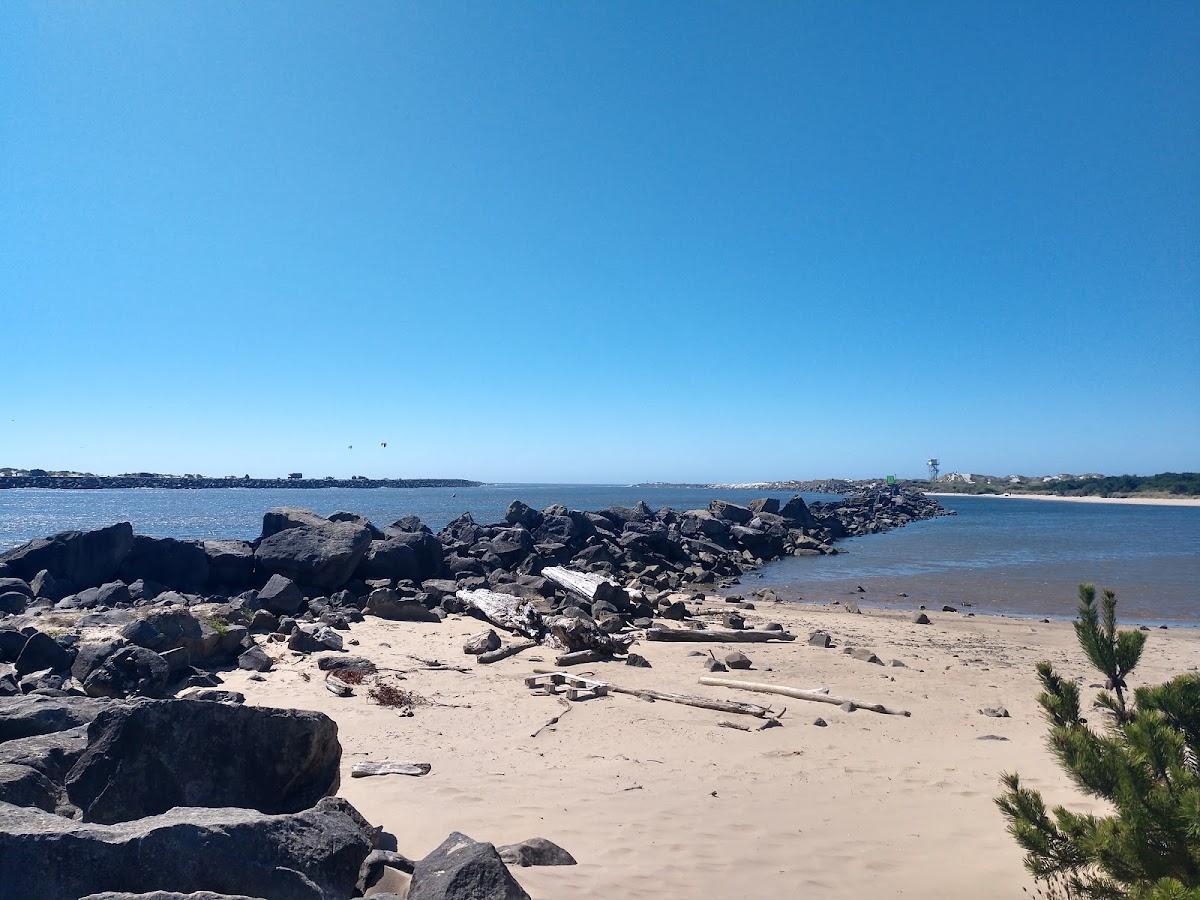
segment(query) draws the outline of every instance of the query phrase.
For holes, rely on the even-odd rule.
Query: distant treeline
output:
[[[1086,479],[1075,479],[1051,482],[1038,489],[1050,493],[1066,496],[1105,496],[1140,493],[1159,493],[1179,496],[1200,495],[1200,473],[1191,472],[1179,473],[1170,472],[1147,476],[1125,475]]]
[[[1067,479],[1047,482],[986,484],[938,483],[935,490],[969,494],[1036,493],[1064,496],[1097,496],[1101,497],[1144,496],[1200,496],[1200,473],[1192,472],[1177,473],[1167,472],[1148,476],[1128,475]]]

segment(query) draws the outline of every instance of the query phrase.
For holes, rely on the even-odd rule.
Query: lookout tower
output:
[[[936,458],[930,458],[927,462],[930,483],[936,482],[939,474],[939,460]]]

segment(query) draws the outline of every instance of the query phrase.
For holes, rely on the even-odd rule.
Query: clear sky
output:
[[[741,480],[918,472],[931,454],[948,470],[1150,472],[1200,466],[1200,3],[589,3],[3,2],[0,19],[0,465],[91,470],[469,477],[513,481]]]

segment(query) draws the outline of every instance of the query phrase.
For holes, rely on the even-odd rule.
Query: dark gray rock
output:
[[[514,879],[492,844],[477,842],[459,832],[454,832],[428,856],[416,863],[408,893],[409,900],[529,900],[529,896]]]
[[[11,615],[19,615],[24,612],[31,598],[23,592],[11,591],[0,593],[0,616]]]
[[[236,540],[210,540],[202,542],[201,546],[208,563],[208,581],[207,585],[209,589],[239,589],[250,584],[253,576],[254,554],[253,546],[247,542]]]
[[[31,767],[0,762],[0,804],[7,803],[19,806],[34,807],[53,813],[58,805],[59,790],[49,778]]]
[[[637,667],[651,668],[652,667],[649,661],[639,654],[633,653],[629,653],[626,658],[626,665]]]
[[[911,620],[914,624],[926,625],[931,624],[929,617],[923,612],[917,612],[912,615]]]
[[[810,645],[826,648],[832,646],[832,639],[826,632],[820,631],[814,631],[809,637],[808,642]]]
[[[107,657],[128,643],[124,638],[119,637],[100,641],[85,642],[79,645],[76,655],[71,667],[71,675],[82,684],[91,673],[101,665]]]
[[[273,659],[260,647],[254,646],[239,655],[237,663],[239,668],[257,672],[263,672],[270,671],[273,666]]]
[[[727,522],[742,524],[749,523],[754,517],[754,513],[748,508],[721,500],[712,500],[709,505],[709,511],[716,517]]]
[[[23,697],[0,698],[0,743],[33,736],[50,734],[72,729],[90,722],[110,704],[106,700],[74,696],[51,697],[31,695]]]
[[[57,580],[48,570],[42,570],[29,582],[35,597],[56,601],[62,599],[70,593],[70,586],[64,582]]]
[[[0,577],[0,594],[11,592],[21,593],[31,600],[36,596],[28,583],[23,579],[12,577]]]
[[[739,651],[734,651],[727,654],[724,659],[725,664],[729,669],[740,670],[750,669],[752,664],[750,659],[743,653]]]
[[[422,581],[437,576],[442,568],[443,550],[442,545],[436,537],[427,531],[402,529],[395,526],[390,526],[384,530],[388,538],[409,545],[416,555],[418,566],[418,580]]]
[[[83,690],[90,697],[126,698],[135,696],[155,698],[163,696],[170,680],[170,666],[162,656],[151,650],[135,645],[128,645],[115,650],[96,665],[83,683]]]
[[[113,706],[99,714],[88,727],[88,747],[67,776],[66,789],[72,803],[79,807],[85,821],[111,823],[159,814],[175,806],[244,807],[270,813],[296,812],[337,791],[341,753],[336,724],[325,715],[311,711],[251,707],[182,699],[165,701],[144,700]]]
[[[301,610],[304,604],[303,594],[293,580],[283,575],[276,574],[271,576],[263,587],[258,592],[258,603],[260,607],[277,616],[290,615],[295,615]]]
[[[72,660],[68,651],[48,635],[42,632],[35,631],[26,641],[15,661],[15,669],[18,676],[45,669],[49,669],[56,672],[69,670]]]
[[[383,579],[394,581],[408,580],[419,581],[422,573],[422,568],[416,549],[406,541],[394,538],[386,538],[378,540],[373,540],[355,572],[356,577],[364,580]]]
[[[124,522],[91,531],[68,531],[30,542],[0,555],[0,566],[9,576],[32,582],[44,569],[51,576],[61,596],[114,579],[121,564],[133,545],[133,532],[130,523]]]
[[[168,537],[160,538],[143,535],[135,535],[132,547],[120,566],[121,577],[127,582],[139,579],[155,581],[173,590],[188,592],[198,592],[204,590],[209,578],[209,561],[203,546],[198,541],[182,540]]]
[[[362,613],[393,621],[420,622],[440,622],[441,618],[415,600],[402,598],[390,588],[382,588],[372,591]]]
[[[0,803],[0,860],[4,861],[6,896],[28,900],[59,900],[85,896],[94,892],[202,891],[264,897],[273,900],[324,900],[354,897],[360,868],[372,846],[373,830],[348,802],[339,798],[324,798],[313,808],[292,814],[268,815],[249,809],[176,808],[164,814],[115,825],[83,823],[37,810]]]
[[[501,859],[508,865],[515,865],[523,867],[538,866],[577,865],[575,858],[563,848],[544,838],[536,837],[513,844],[499,847],[497,851]]]
[[[286,576],[301,585],[324,592],[335,591],[347,583],[368,551],[371,543],[371,531],[365,527],[351,522],[331,522],[321,519],[321,523],[286,528],[262,539],[255,551],[255,569],[261,578],[276,574]]]

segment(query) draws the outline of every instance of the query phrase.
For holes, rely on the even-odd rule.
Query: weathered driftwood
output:
[[[674,642],[731,642],[764,643],[774,641],[795,641],[795,635],[781,631],[770,631],[717,629],[689,630],[657,627],[646,630],[645,634],[646,640]]]
[[[563,667],[588,663],[603,661],[611,658],[611,654],[606,654],[596,650],[582,650],[564,654],[557,657],[555,662],[558,667]]]
[[[723,712],[755,716],[759,718],[773,717],[770,708],[755,704],[721,700],[691,695],[671,693],[648,689],[636,689],[628,688],[606,681],[607,688],[612,692],[634,696],[644,699],[676,703]],[[538,674],[553,674],[558,670],[541,667],[536,667],[532,670]]]
[[[412,776],[422,776],[431,772],[431,763],[413,763],[390,760],[384,760],[379,762],[362,762],[353,764],[351,774],[355,778],[368,776],[396,774]]]
[[[610,688],[613,692],[626,694],[645,699],[658,700],[692,706],[722,712],[748,715],[763,718],[771,715],[771,709],[759,705],[732,701],[726,701],[703,697],[644,689],[639,690],[624,688],[610,684]]]
[[[353,692],[352,685],[337,677],[334,673],[331,672],[326,674],[325,685],[326,689],[337,696],[344,697],[351,696]]]
[[[477,590],[460,590],[456,592],[456,598],[463,603],[468,612],[474,612],[487,621],[500,628],[531,638],[539,638],[543,630],[542,618],[539,612],[527,601],[515,596],[482,589]]]
[[[484,653],[479,655],[476,659],[481,663],[487,664],[499,661],[536,646],[538,646],[538,642],[534,640],[527,640],[512,643],[502,647],[497,650]]]
[[[574,570],[559,566],[554,566],[541,569],[541,575],[568,591],[590,602],[601,600],[609,600],[619,596],[623,599],[623,589],[604,576]]]
[[[798,699],[831,704],[840,706],[848,703],[857,708],[889,715],[911,716],[910,712],[906,710],[891,708],[881,704],[871,704],[851,699],[834,696],[820,690],[810,690],[766,683],[743,681],[735,679],[704,676],[699,679],[699,683],[712,686],[722,686],[755,692],[777,694]]]

